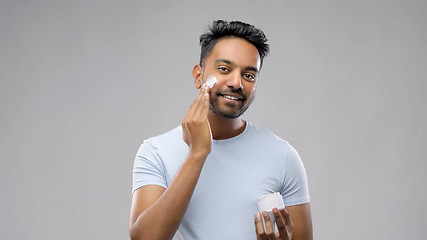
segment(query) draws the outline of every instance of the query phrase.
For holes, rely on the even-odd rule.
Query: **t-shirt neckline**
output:
[[[246,124],[245,123],[245,128],[243,132],[233,137],[225,139],[217,140],[213,139],[213,143],[215,144],[219,144],[226,143],[228,142],[237,140],[241,138],[245,135],[248,130],[250,123],[250,122],[244,120]]]

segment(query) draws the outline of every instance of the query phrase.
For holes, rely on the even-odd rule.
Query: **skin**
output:
[[[212,149],[212,139],[227,139],[238,135],[244,131],[246,124],[240,116],[251,104],[255,96],[257,82],[260,66],[260,57],[256,48],[245,40],[238,38],[224,38],[217,42],[211,53],[206,58],[202,66],[196,64],[192,73],[196,88],[201,90],[182,121],[183,138],[189,147],[189,154],[173,180],[167,189],[154,185],[150,185],[139,188],[133,193],[129,230],[131,239],[168,239],[172,238],[180,224],[187,208],[206,159]],[[304,204],[290,207],[274,212],[280,234],[274,234],[271,221],[268,216],[264,216],[266,223],[264,228],[259,212],[254,216],[255,233],[258,239],[312,239],[310,204]],[[219,81],[211,89],[203,84],[209,74],[214,74]],[[226,99],[226,95],[238,98],[238,100]]]

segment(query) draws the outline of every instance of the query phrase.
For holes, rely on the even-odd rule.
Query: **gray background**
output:
[[[178,125],[196,94],[191,74],[192,66],[198,62],[199,52],[198,37],[213,19],[243,20],[262,28],[270,39],[271,55],[266,58],[259,82],[256,99],[244,119],[269,128],[295,146],[304,160],[309,179],[315,238],[321,240],[338,239],[424,239],[427,234],[427,196],[426,129],[427,51],[427,1],[332,1],[185,1],[148,3],[143,1],[1,1],[0,11],[0,239],[126,239],[131,196],[131,171],[135,154],[143,139],[162,133]]]

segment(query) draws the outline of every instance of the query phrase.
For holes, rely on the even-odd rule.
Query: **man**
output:
[[[164,134],[144,141],[135,158],[133,195],[130,220],[130,239],[170,239],[174,236],[179,239],[312,239],[312,226],[307,182],[304,168],[296,151],[286,142],[265,129],[243,120],[241,116],[253,101],[263,59],[269,50],[264,33],[253,26],[242,22],[229,22],[220,20],[214,22],[208,31],[199,38],[202,47],[200,63],[193,68],[194,85],[200,92],[188,111],[180,126]],[[257,213],[257,197],[275,192],[281,192],[287,209],[273,210],[278,228],[277,234],[273,229],[273,224],[267,212]],[[218,80],[211,88],[205,82],[209,78]]]

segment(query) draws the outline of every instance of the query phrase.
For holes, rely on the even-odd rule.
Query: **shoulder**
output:
[[[141,150],[146,149],[157,150],[168,146],[171,147],[171,146],[185,144],[185,143],[182,139],[182,128],[183,127],[179,126],[169,131],[162,134],[145,139],[141,145],[140,151]]]
[[[251,123],[248,123],[248,134],[247,134],[249,138],[253,143],[256,149],[262,149],[266,153],[270,154],[272,156],[276,156],[281,158],[279,159],[286,159],[286,161],[299,161],[300,158],[298,153],[294,147],[286,140],[278,136],[271,131],[267,128],[255,125]]]
[[[260,126],[254,124],[249,122],[247,122],[247,126],[248,134],[251,138],[255,138],[258,139],[258,142],[265,143],[269,145],[276,146],[286,147],[287,148],[292,146],[287,141],[273,133],[270,129]]]
[[[165,141],[174,141],[178,140],[182,138],[182,128],[183,127],[179,126],[171,130],[156,136],[151,137],[143,141],[146,142],[150,143],[155,144],[161,143]]]

